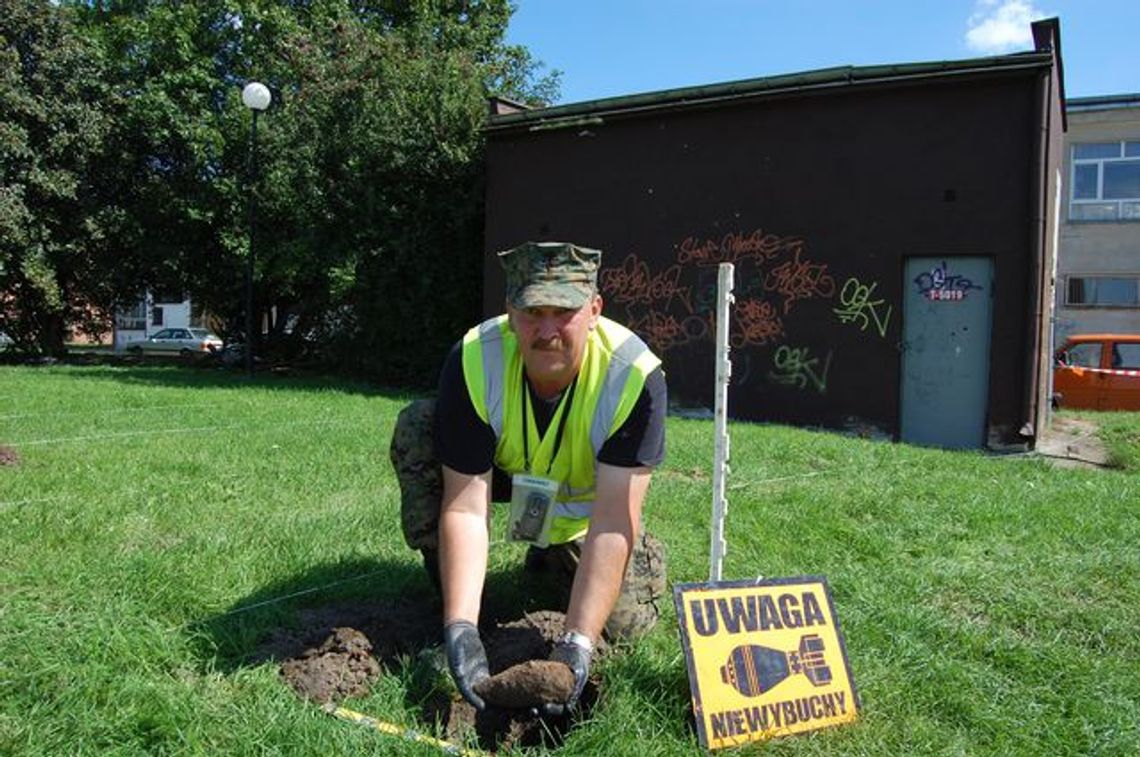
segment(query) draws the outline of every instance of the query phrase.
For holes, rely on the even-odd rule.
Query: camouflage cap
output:
[[[586,304],[597,291],[597,273],[601,256],[600,251],[562,242],[529,242],[497,254],[506,274],[506,299],[516,309],[535,307],[553,307],[577,309]]]

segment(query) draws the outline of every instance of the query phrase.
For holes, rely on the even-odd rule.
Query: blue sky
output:
[[[549,69],[562,70],[562,103],[847,65],[870,65],[979,57],[1033,49],[1028,25],[1032,19],[1059,16],[1067,98],[1140,92],[1140,0],[780,0],[515,0],[518,7],[508,33],[509,42],[525,45]]]

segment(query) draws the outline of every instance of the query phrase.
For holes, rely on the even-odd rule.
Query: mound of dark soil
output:
[[[298,613],[302,628],[274,633],[259,650],[259,658],[280,660],[282,679],[302,697],[319,702],[338,702],[345,698],[365,695],[385,668],[407,663],[408,657],[423,651],[437,659],[438,676],[446,676],[446,661],[438,647],[441,634],[438,607],[425,607],[425,603],[405,602],[330,606]],[[541,744],[556,745],[571,723],[571,716],[541,719],[528,713],[531,705],[566,700],[573,685],[573,676],[567,666],[545,661],[554,642],[564,631],[563,613],[544,611],[527,614],[522,618],[480,629],[493,678],[486,682],[488,707],[481,713],[455,693],[428,685],[427,690],[409,692],[421,709],[426,722],[422,730],[431,733],[433,724],[444,738],[461,743],[475,738],[482,749],[497,750]],[[589,681],[580,700],[579,714],[587,713],[597,699],[596,684]]]
[[[362,633],[352,628],[336,628],[331,636],[318,648],[308,650],[299,657],[288,660],[282,665],[281,674],[297,693],[304,697],[323,703],[366,694],[372,681],[381,673],[380,665],[372,655],[372,645]]]
[[[0,445],[0,466],[16,466],[21,462],[21,458],[15,449],[5,445]]]

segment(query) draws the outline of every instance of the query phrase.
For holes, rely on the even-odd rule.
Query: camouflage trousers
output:
[[[419,400],[405,407],[399,414],[392,437],[390,456],[401,489],[401,523],[406,544],[424,553],[425,565],[434,581],[438,581],[438,526],[442,496],[442,471],[434,452],[433,435],[434,400]],[[605,627],[605,636],[611,640],[635,638],[648,632],[657,621],[660,603],[666,592],[665,553],[660,540],[643,532],[636,539],[618,599]],[[584,539],[542,548],[531,547],[526,556],[526,569],[547,574],[562,585],[568,595],[578,566]],[[510,484],[500,477],[492,497],[496,501],[509,501],[509,491],[504,491],[502,484]]]

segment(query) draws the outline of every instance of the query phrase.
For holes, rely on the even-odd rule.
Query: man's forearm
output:
[[[446,511],[441,514],[439,529],[440,549],[440,571],[443,599],[443,617],[445,625],[458,619],[478,623],[480,602],[487,562],[488,540],[486,520],[482,515],[463,511]]]
[[[566,618],[566,628],[587,635],[593,642],[598,639],[620,594],[621,588],[632,547],[633,534],[620,531],[606,531],[588,533],[574,581]]]
[[[628,469],[599,464],[597,471],[597,497],[572,589],[566,620],[566,630],[581,632],[596,642],[603,629],[619,597],[636,536],[639,531],[641,508],[650,480],[649,468]]]
[[[490,473],[474,476],[459,473],[443,466],[443,498],[439,524],[440,570],[445,624],[458,620],[478,621],[481,597],[487,562],[488,540],[487,520],[490,480]]]

